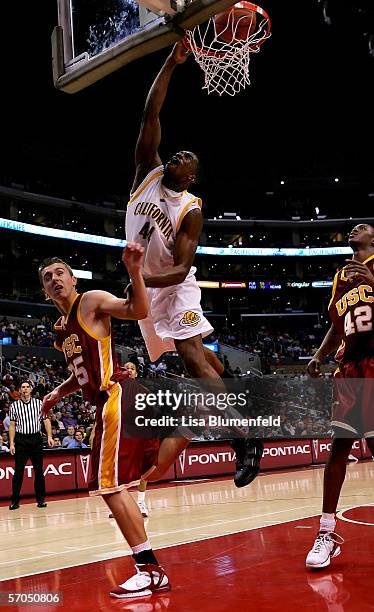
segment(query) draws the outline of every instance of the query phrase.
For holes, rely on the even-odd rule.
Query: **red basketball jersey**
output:
[[[83,294],[78,294],[67,315],[60,317],[54,326],[56,332],[55,347],[64,353],[68,368],[74,373],[81,388],[84,399],[95,405],[102,403],[103,399],[103,391],[107,391],[115,384],[113,377],[118,371],[118,363],[111,335],[100,337],[93,333],[82,320],[80,311]]]
[[[373,317],[374,313],[374,283],[370,283],[360,277],[353,276],[348,278],[344,268],[335,275],[332,294],[328,309],[331,321],[342,337],[342,343],[337,352],[336,359],[343,362],[357,360],[374,355]],[[374,275],[374,254],[364,262]]]

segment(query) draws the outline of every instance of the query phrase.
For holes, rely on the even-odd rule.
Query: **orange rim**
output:
[[[230,8],[226,9],[227,12],[234,10],[237,8],[244,9],[250,12],[254,11],[264,17],[267,21],[266,26],[266,36],[261,40],[253,42],[253,47],[258,46],[262,44],[266,39],[269,35],[271,31],[271,22],[270,18],[268,14],[263,8],[256,4],[249,2],[243,0],[232,5]],[[195,51],[200,54],[215,57],[213,56],[220,57],[230,55],[230,51],[223,52],[219,51],[209,51],[202,47],[196,47]],[[192,51],[191,47],[186,34],[182,39],[183,45],[190,51]]]

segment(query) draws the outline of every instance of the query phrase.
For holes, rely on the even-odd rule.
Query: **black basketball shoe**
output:
[[[264,448],[261,440],[254,438],[238,438],[232,440],[230,443],[236,454],[236,469],[234,477],[234,482],[237,488],[243,487],[251,483],[257,476],[260,470],[260,464]]]

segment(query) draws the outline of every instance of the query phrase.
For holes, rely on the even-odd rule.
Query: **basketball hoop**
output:
[[[224,12],[212,17],[206,22],[186,32],[183,42],[188,49],[192,51],[196,61],[204,72],[205,78],[203,89],[206,89],[208,94],[215,92],[219,95],[226,94],[233,96],[250,84],[249,71],[250,54],[259,52],[261,45],[271,34],[271,21],[266,11],[259,6],[250,2],[243,1],[235,4]]]

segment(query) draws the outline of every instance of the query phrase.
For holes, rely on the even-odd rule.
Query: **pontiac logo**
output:
[[[319,440],[317,439],[315,439],[311,442],[313,442],[313,449],[315,454],[315,458],[317,459],[319,454]]]
[[[186,450],[183,450],[181,454],[179,456],[179,461],[182,474],[184,473],[185,464]]]
[[[85,481],[87,484],[88,478],[88,473],[89,469],[90,457],[89,455],[80,455],[80,458],[81,466]]]

